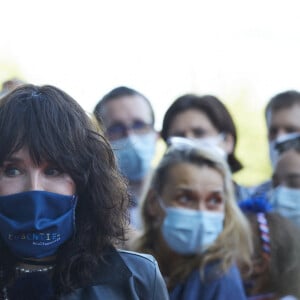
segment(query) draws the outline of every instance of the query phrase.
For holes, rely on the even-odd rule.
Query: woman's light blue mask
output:
[[[162,227],[162,231],[164,239],[172,250],[180,254],[186,255],[203,253],[209,246],[213,244],[219,235],[223,231],[224,213],[222,212],[216,212],[202,211],[173,207],[164,207],[166,214]]]
[[[51,256],[55,254],[59,246],[65,242],[74,234],[75,228],[75,210],[77,199],[75,195],[70,196],[52,193],[44,191],[30,191],[4,196],[0,196],[0,234],[4,242],[8,247],[17,257],[24,258],[41,258]]]
[[[150,169],[153,158],[155,153],[156,143],[156,134],[153,132],[141,135],[129,135],[128,137],[117,140],[111,142],[114,152],[117,158],[119,168],[122,174],[130,181],[140,181],[146,176]]]
[[[283,216],[287,218],[295,224],[300,228],[300,189],[289,188],[284,186],[277,186],[272,192],[270,202],[275,212],[277,212]]]

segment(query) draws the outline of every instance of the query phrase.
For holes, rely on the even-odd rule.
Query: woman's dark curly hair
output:
[[[75,183],[78,200],[75,217],[76,231],[72,239],[58,249],[53,280],[57,294],[63,294],[73,290],[91,278],[99,261],[107,250],[116,243],[124,240],[124,229],[128,222],[127,210],[129,201],[125,182],[117,170],[114,155],[108,142],[99,132],[85,112],[76,101],[60,89],[49,85],[45,86],[24,85],[13,91],[0,100],[0,165],[15,152],[26,146],[34,163],[38,165],[45,160],[55,163],[58,167],[71,176]],[[17,261],[0,240],[0,266],[4,272],[1,284],[3,287],[14,278],[14,267]]]

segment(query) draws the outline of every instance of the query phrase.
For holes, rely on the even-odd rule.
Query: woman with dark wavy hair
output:
[[[135,299],[167,299],[166,290],[156,262],[152,257],[131,252],[119,251],[113,246],[124,240],[125,229],[128,223],[127,209],[128,205],[127,187],[117,170],[113,153],[109,144],[75,100],[58,88],[51,86],[24,85],[4,97],[0,104],[0,269],[0,299]]]
[[[234,122],[230,113],[223,103],[216,97],[212,95],[207,95],[185,94],[176,99],[167,110],[164,116],[161,133],[161,137],[168,143],[168,139],[175,136],[184,137],[208,145],[217,146],[222,154],[226,159],[232,173],[238,172],[243,166],[236,156],[235,152],[237,141],[237,132]],[[237,200],[241,200],[250,197],[250,189],[235,183],[235,195]]]

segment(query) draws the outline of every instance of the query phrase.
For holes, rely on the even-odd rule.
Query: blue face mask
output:
[[[111,142],[115,154],[117,158],[119,167],[122,174],[130,181],[137,181],[141,180],[145,177],[149,170],[155,153],[156,139],[156,134],[153,132],[147,134],[141,135],[129,135],[128,137]]]
[[[0,233],[4,242],[8,247],[17,257],[24,258],[42,258],[54,255],[59,247],[73,235],[75,228],[75,208],[77,200],[77,196],[73,195],[71,196],[63,195],[42,191],[30,191],[4,196],[0,196]]]
[[[271,196],[270,202],[275,212],[277,212],[283,216],[287,218],[299,227],[300,227],[300,189],[296,189],[290,188],[283,186],[279,186],[273,190]]]
[[[223,229],[224,213],[218,212],[199,211],[195,210],[171,207],[164,208],[166,213],[162,228],[162,232],[165,240],[172,250],[180,254],[186,255],[203,253],[217,238]]]

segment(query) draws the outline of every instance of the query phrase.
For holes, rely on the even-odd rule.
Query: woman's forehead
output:
[[[188,186],[197,188],[206,187],[222,187],[223,189],[224,184],[224,180],[222,175],[219,171],[212,167],[205,165],[199,165],[191,163],[183,162],[170,167],[167,175],[165,179],[165,185],[181,186]]]
[[[29,163],[34,165],[39,166],[45,163],[50,163],[58,165],[60,165],[58,161],[55,160],[44,152],[43,152],[39,149],[33,149],[36,151],[30,151],[30,149],[27,145],[23,145],[9,153],[3,158],[2,159],[2,163],[4,163],[8,161],[11,162],[22,162]]]

